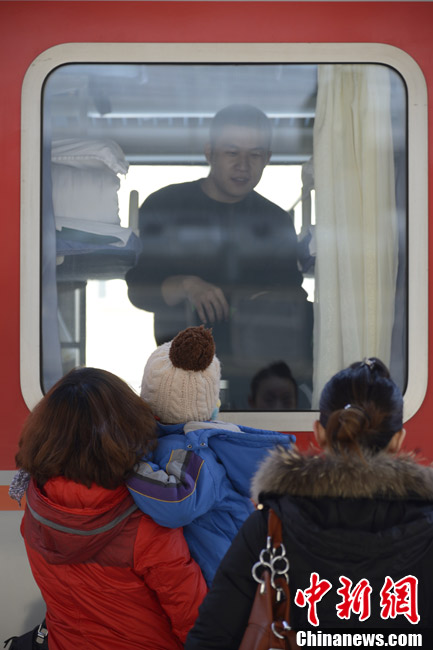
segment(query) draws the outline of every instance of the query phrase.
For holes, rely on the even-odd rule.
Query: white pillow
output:
[[[111,140],[93,140],[71,139],[57,140],[52,142],[52,147],[51,158],[53,163],[66,165],[82,169],[107,167],[116,174],[126,174],[128,170],[129,165],[125,158],[123,151],[117,143]]]
[[[71,219],[96,221],[120,225],[118,209],[118,197],[117,192],[120,186],[120,179],[116,174],[106,168],[96,169],[77,169],[66,165],[52,164],[52,191],[54,215],[58,217]]]

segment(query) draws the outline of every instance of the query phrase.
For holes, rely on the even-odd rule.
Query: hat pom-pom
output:
[[[215,344],[212,335],[211,330],[202,326],[187,328],[178,334],[173,340],[170,347],[169,356],[172,363],[175,367],[190,371],[203,371],[211,364],[215,353]]]

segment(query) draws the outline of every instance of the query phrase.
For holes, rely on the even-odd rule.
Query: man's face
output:
[[[207,145],[205,153],[211,168],[209,176],[206,180],[204,187],[209,196],[216,200],[229,203],[241,201],[259,182],[264,169],[270,158],[271,153],[268,149],[266,138],[261,132],[253,128],[227,125],[221,131],[213,145]]]

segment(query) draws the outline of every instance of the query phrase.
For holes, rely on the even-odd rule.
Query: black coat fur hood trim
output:
[[[259,503],[261,494],[269,494],[316,498],[326,497],[337,498],[367,498],[408,499],[412,498],[433,501],[433,467],[420,465],[412,454],[401,454],[397,455],[386,452],[366,456],[362,458],[354,454],[347,456],[330,453],[323,453],[319,455],[302,454],[295,448],[287,449],[279,447],[273,449],[260,466],[252,481],[252,499]]]

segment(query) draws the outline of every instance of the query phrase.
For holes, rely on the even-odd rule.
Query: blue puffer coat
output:
[[[184,526],[184,532],[191,554],[201,567],[206,582],[210,585],[221,560],[244,521],[254,509],[250,496],[250,485],[252,477],[269,450],[277,445],[289,448],[295,439],[293,435],[217,422],[190,422],[186,424],[164,425],[158,423],[159,444],[151,459],[143,459],[133,476],[127,481],[127,485],[138,507],[160,525],[172,528]]]

